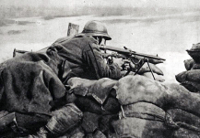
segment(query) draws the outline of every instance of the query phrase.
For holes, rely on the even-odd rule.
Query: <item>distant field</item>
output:
[[[130,15],[136,17],[156,16],[163,15],[177,14],[185,12],[189,12],[200,11],[199,9],[185,9],[165,8],[150,8],[144,7],[146,8],[126,7],[120,7],[104,6],[105,7],[92,6],[94,7],[86,6],[74,8],[70,7],[62,8],[39,6],[41,7],[32,7],[28,6],[24,7],[16,6],[4,7],[6,6],[1,6],[0,11],[0,18],[1,18],[0,22],[0,26],[3,26],[8,24],[12,24],[14,22],[10,18],[32,17],[40,17],[46,20],[49,20],[62,17],[80,16],[87,15],[106,16],[117,16]]]

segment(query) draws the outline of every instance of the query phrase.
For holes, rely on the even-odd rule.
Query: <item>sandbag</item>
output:
[[[160,82],[164,82],[165,81],[164,76],[155,74],[154,72],[153,74],[154,76],[153,78],[152,73],[151,72],[147,72],[141,75],[144,76],[153,80],[154,80],[154,78],[155,76],[155,81],[156,80]]]
[[[195,93],[190,92],[182,86],[174,83],[170,84],[163,84],[153,80],[147,78],[142,76],[137,75],[135,76],[127,76],[119,80],[117,84],[113,87],[116,91],[117,96],[116,97],[120,103],[121,105],[125,105],[134,103],[139,102],[148,102],[156,105],[161,108],[165,110],[173,108],[178,108],[192,113],[198,116],[200,116],[200,110],[195,110],[200,108],[200,95]]]
[[[74,78],[69,79],[67,83],[69,85],[70,89],[70,93],[74,93],[76,95],[82,96],[86,96],[89,90],[88,90],[96,81],[97,80],[92,81],[88,79],[84,79],[76,77],[72,77]]]
[[[97,130],[93,133],[88,133],[85,138],[107,138],[101,131]]]
[[[165,118],[165,111],[157,106],[151,103],[143,102],[139,102],[137,103],[126,105],[123,106],[123,110],[125,115],[125,117],[135,117],[145,119],[151,120],[162,121],[164,122]]]
[[[58,110],[54,112],[54,114],[51,119],[50,119],[46,125],[46,129],[47,127],[48,131],[50,131],[52,135],[60,135],[64,134],[69,130],[71,129],[79,123],[80,123],[81,120],[83,116],[83,113],[72,103],[69,104],[66,104],[65,106]]]
[[[186,59],[188,60],[184,60],[184,63],[186,70],[199,69],[200,69],[200,64],[198,63],[194,63],[196,62],[192,59]]]
[[[191,92],[199,93],[200,89],[200,83],[196,82],[186,81],[179,83]]]
[[[94,98],[95,100],[101,104],[103,104],[107,98],[110,93],[110,92],[112,88],[117,82],[116,80],[112,80],[107,78],[103,78],[99,80],[98,80],[92,88],[90,92],[88,93],[92,93],[91,94]]]
[[[168,111],[167,109],[167,114],[169,114],[172,119],[179,127],[194,131],[199,132],[200,132],[200,118],[197,116],[193,114],[180,109],[169,109]]]
[[[104,133],[107,133],[112,131],[113,132],[114,131],[112,127],[111,128],[111,123],[114,119],[115,120],[119,119],[119,115],[117,114],[111,114],[109,115],[104,115],[99,118],[99,130]]]
[[[103,111],[100,104],[92,98],[90,97],[78,97],[75,101],[76,106],[82,111],[85,112],[89,112],[99,114],[101,114],[105,111]]]
[[[69,79],[68,83],[70,87],[71,87],[70,92],[72,92],[77,95],[86,96],[86,95],[89,96],[91,95],[95,100],[101,104],[103,104],[108,96],[112,88],[117,82],[118,81],[107,78],[103,78],[98,80],[92,80],[84,79],[76,77]]]
[[[94,135],[93,133],[93,138],[106,138],[106,137],[101,131],[97,130],[98,131],[95,131]]]
[[[47,125],[46,124],[51,117],[52,116],[48,116],[44,114],[29,114],[17,113],[16,111],[15,116],[15,117],[17,124],[17,125],[19,128],[19,129],[21,128],[26,129],[27,132],[32,133],[38,131],[40,127],[45,126],[43,125]]]
[[[68,134],[69,133],[65,134],[66,138],[84,138],[85,136],[85,134],[82,128],[81,127],[81,126],[78,127],[73,130],[73,131]],[[61,138],[65,138],[63,135],[62,137],[58,137]]]
[[[198,63],[197,63],[193,65],[192,69],[200,69],[200,64]]]
[[[111,132],[109,131],[107,135],[107,138],[117,138],[117,136],[115,132]]]
[[[191,57],[193,58],[196,63],[200,63],[200,59],[199,54],[200,50],[199,52],[200,43],[196,43],[198,44],[193,44],[191,49],[190,50],[186,50]]]
[[[99,125],[98,121],[100,116],[97,114],[92,113],[88,112],[84,112],[83,117],[82,124],[81,125],[83,129],[84,129],[86,133],[92,133],[96,130],[97,130]]]
[[[179,82],[189,81],[196,82],[200,82],[200,69],[194,69],[196,70],[191,70],[182,72],[176,75],[176,80]]]
[[[119,112],[120,110],[120,105],[117,99],[115,98],[110,96],[110,98],[109,96],[103,105],[103,109],[107,112],[105,113],[115,114]]]
[[[184,60],[184,65],[186,69],[186,70],[190,70],[194,67],[193,66],[195,63],[193,59],[186,59],[188,60]]]
[[[151,69],[153,73],[155,73],[159,75],[164,75],[161,69],[160,69],[155,65],[151,63],[150,62],[148,67],[148,65],[146,62],[140,69],[138,73],[139,74],[141,75],[147,72],[150,72],[149,66],[150,66]]]
[[[170,83],[172,84],[165,84],[165,86],[167,89],[167,96],[164,98],[167,98],[163,101],[165,101],[165,103],[162,108],[165,110],[171,109],[172,108],[176,108],[181,109],[188,112],[192,113],[197,116],[200,116],[200,111],[198,110],[200,105],[200,95],[197,93],[192,93],[182,86],[174,83]]]
[[[133,75],[129,75],[125,77],[120,79],[117,84],[113,87],[116,91],[117,96],[116,97],[121,105],[125,105],[143,101],[144,102],[156,103],[158,105],[163,105],[163,101],[158,101],[158,99],[163,99],[161,98],[166,96],[164,95],[167,95],[165,87],[158,82],[150,79],[143,76],[138,75],[132,76]]]
[[[174,138],[200,138],[199,133],[197,132],[182,128],[178,129],[177,132],[176,130],[172,136]]]
[[[66,103],[73,103],[77,100],[77,96],[73,93],[68,93],[67,91],[66,96]]]
[[[151,138],[149,137],[156,138],[170,138],[172,134],[173,131],[169,129],[166,128],[163,122],[157,121],[153,121],[142,119],[136,118],[130,117],[132,118],[127,117],[120,120],[114,121],[112,123],[113,128],[114,128],[116,133],[118,137],[123,138]]]

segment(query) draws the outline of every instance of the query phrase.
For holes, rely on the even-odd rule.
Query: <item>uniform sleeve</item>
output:
[[[121,72],[121,68],[116,64],[115,63],[108,65],[103,58],[100,50],[97,45],[93,43],[94,44],[89,44],[87,48],[83,51],[83,58],[85,62],[89,67],[89,69],[93,70],[94,71],[97,78],[100,79],[98,78],[108,77],[112,79],[120,79],[122,77]]]

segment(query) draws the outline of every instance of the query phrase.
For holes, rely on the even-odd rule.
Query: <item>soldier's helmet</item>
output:
[[[106,26],[102,23],[98,21],[94,21],[95,20],[91,21],[88,21],[84,27],[83,31],[81,32],[84,34],[90,35],[94,36],[101,37],[105,38],[107,40],[111,40],[111,38],[108,33]]]

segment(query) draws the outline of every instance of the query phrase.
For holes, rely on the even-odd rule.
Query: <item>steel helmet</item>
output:
[[[88,21],[84,27],[83,31],[81,32],[84,34],[86,34],[94,36],[99,36],[105,38],[107,40],[111,40],[111,38],[108,34],[106,26],[102,23],[98,21],[94,21],[95,20],[91,21]]]

